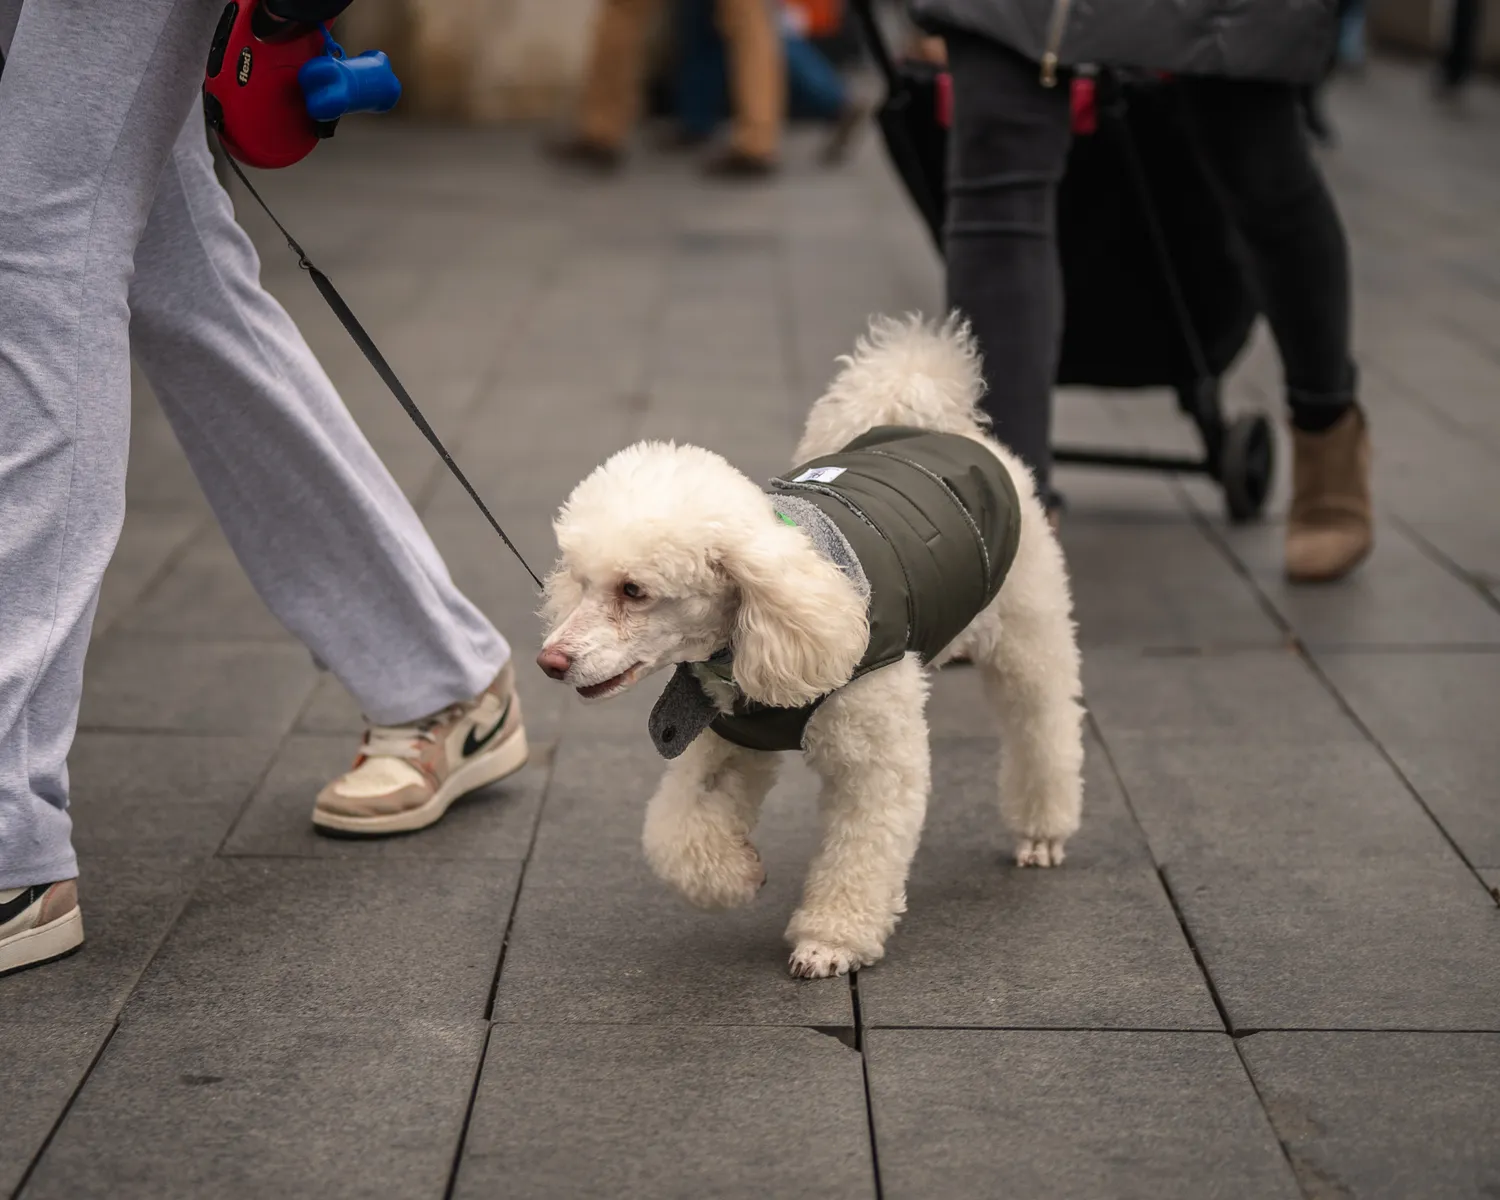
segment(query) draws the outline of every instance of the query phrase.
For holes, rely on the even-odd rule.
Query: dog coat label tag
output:
[[[846,468],[842,467],[817,467],[808,469],[794,478],[791,482],[812,482],[827,483],[833,481],[843,474]]]

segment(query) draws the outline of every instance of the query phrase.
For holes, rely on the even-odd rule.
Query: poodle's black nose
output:
[[[549,677],[560,680],[564,679],[572,664],[572,660],[569,655],[560,649],[554,647],[543,649],[537,657],[537,663]]]

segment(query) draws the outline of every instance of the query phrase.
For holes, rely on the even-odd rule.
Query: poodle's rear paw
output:
[[[1026,838],[1022,837],[1018,843],[1015,859],[1017,866],[1045,868],[1062,865],[1065,857],[1064,850],[1065,838]]]
[[[810,940],[798,943],[790,957],[789,972],[795,978],[814,979],[838,976],[871,963],[874,959],[862,957],[857,951],[843,946]]]

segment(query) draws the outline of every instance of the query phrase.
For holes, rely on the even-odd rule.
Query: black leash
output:
[[[298,260],[299,267],[307,272],[318,291],[367,360],[479,509],[540,589],[542,582],[480,497],[409,394],[372,339],[325,274],[311,262],[306,253],[268,206],[231,155],[226,150],[224,157],[240,181],[279,231]]]

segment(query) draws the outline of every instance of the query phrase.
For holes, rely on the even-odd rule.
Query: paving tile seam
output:
[[[1378,353],[1365,355],[1365,360],[1371,375],[1379,377],[1388,388],[1406,402],[1408,408],[1421,413],[1438,429],[1455,439],[1480,446],[1492,457],[1500,457],[1500,447],[1491,441],[1485,430],[1471,427],[1459,418],[1429,400],[1421,390],[1411,386],[1405,378],[1385,365]],[[1489,351],[1484,349],[1485,358],[1493,357]]]
[[[1397,512],[1392,511],[1387,514],[1391,521],[1417,550],[1447,574],[1464,584],[1477,594],[1488,605],[1500,612],[1500,599],[1490,590],[1494,582],[1473,573],[1452,559],[1421,533]]]
[[[124,996],[112,1015],[110,1028],[77,1085],[70,1094],[45,1138],[32,1158],[12,1196],[20,1196],[93,1073],[122,1022],[122,1015],[136,995],[136,989],[158,957],[206,876],[212,856],[201,861],[194,870],[188,872],[192,877],[190,885],[184,888],[181,898],[151,950],[135,973]],[[250,796],[242,803],[241,814],[270,769],[269,762],[250,790]]]
[[[449,1172],[443,1192],[443,1200],[451,1200],[456,1190],[463,1163],[468,1134],[487,1062],[488,1051],[494,1027],[493,1023],[488,1023],[481,1043],[458,1136],[454,1148]]]
[[[226,850],[257,796],[266,783],[299,725],[311,710],[319,691],[319,679],[315,679],[290,722],[277,736],[275,748],[252,783],[224,834],[210,857],[214,860],[231,860],[240,856],[227,854]],[[177,923],[174,917],[173,926]]]
[[[91,634],[91,642],[96,642],[119,627],[126,616],[149,597],[183,561],[194,546],[212,523],[212,517],[202,515],[193,527],[167,555],[157,569],[131,598],[128,603],[122,605],[117,613],[102,625],[96,625]],[[152,510],[136,506],[128,506],[131,515],[150,514]],[[163,509],[158,512],[175,512],[175,509]]]
[[[1171,886],[1164,866],[1158,865],[1156,869],[1157,876],[1188,946],[1209,991],[1211,999],[1226,1032],[1232,1033],[1234,1028],[1215,982],[1197,943],[1180,903]]]
[[[1243,1050],[1236,1038],[1233,1044],[1237,1062],[1256,1099],[1258,1107],[1267,1128],[1280,1150],[1287,1169],[1296,1188],[1309,1200],[1315,1200],[1303,1186],[1301,1174],[1297,1170],[1296,1160],[1289,1142],[1282,1137],[1266,1100],[1245,1057]]]
[[[1275,623],[1287,632],[1293,650],[1357,730],[1374,748],[1479,885],[1489,894],[1489,887],[1476,866],[1449,832],[1386,747],[1339,689],[1251,573],[1215,527],[1193,503],[1191,494],[1178,483],[1174,483],[1193,506],[1193,517],[1228,564],[1249,586],[1263,608]]]
[[[468,1096],[458,1138],[454,1147],[451,1165],[442,1200],[451,1200],[457,1186],[464,1158],[469,1130],[486,1067],[489,1045],[496,1023],[493,1016],[499,985],[523,891],[527,869],[533,853],[548,800],[558,756],[554,753],[547,758],[547,774],[529,835],[527,847],[520,864],[483,1014],[486,1027]],[[555,744],[560,746],[571,710],[564,710]]]
[[[868,1056],[866,1050],[859,987],[859,970],[849,973],[848,979],[853,1025],[853,1048],[860,1056],[861,1076],[875,1200],[883,1200],[884,1193],[880,1166],[879,1151],[874,1115],[873,1094],[871,1086]]]
[[[118,1011],[108,1030],[100,1040],[100,1044],[74,1087],[21,1175],[15,1188],[10,1194],[12,1200],[16,1200],[22,1195],[84,1088],[87,1084],[120,1027],[120,1017]]]
[[[1329,643],[1310,641],[1305,644],[1310,653],[1331,655],[1354,654],[1365,656],[1391,656],[1412,655],[1469,657],[1477,655],[1484,656],[1500,653],[1500,643],[1388,643],[1376,644],[1354,643]]]

